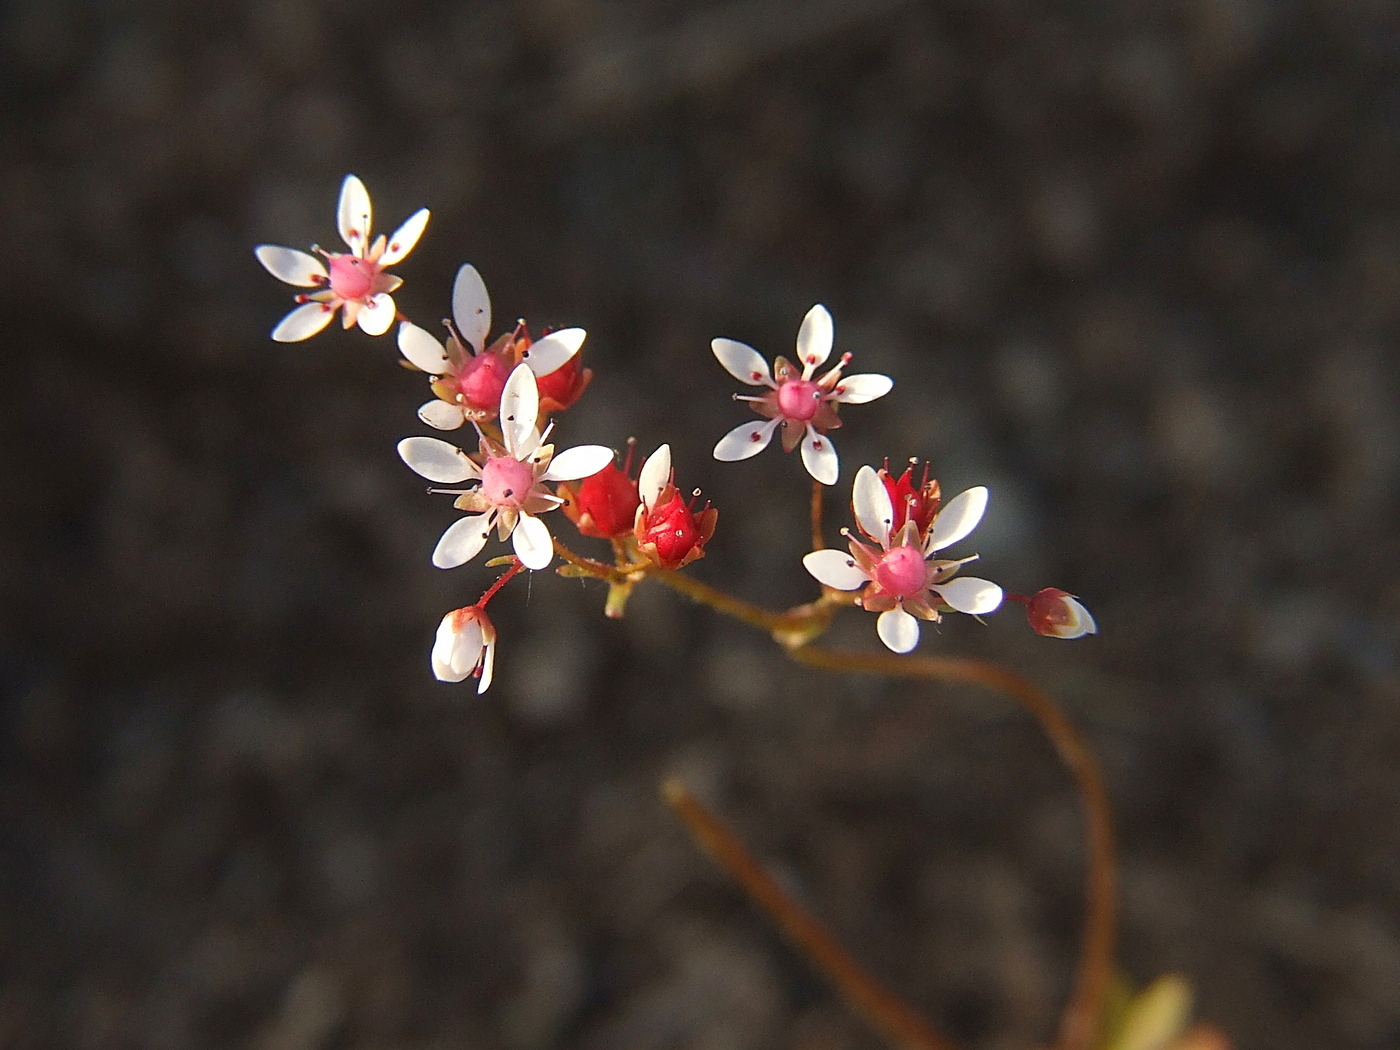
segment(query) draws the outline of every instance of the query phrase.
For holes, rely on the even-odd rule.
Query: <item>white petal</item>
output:
[[[482,660],[482,667],[477,691],[478,695],[482,694],[489,688],[493,677],[496,642],[494,638],[485,644],[485,650]]]
[[[357,318],[358,326],[369,335],[378,336],[385,334],[392,325],[396,315],[395,302],[390,294],[381,292],[372,297],[368,304],[362,307]]]
[[[465,620],[455,634],[451,657],[451,665],[453,670],[464,675],[470,674],[482,657],[483,641],[480,622],[473,618]]]
[[[640,471],[638,480],[639,494],[641,501],[649,511],[655,508],[656,501],[670,480],[672,466],[669,444],[662,444],[645,461]]]
[[[318,333],[328,325],[334,315],[334,309],[327,304],[316,302],[310,302],[297,307],[287,314],[272,331],[271,338],[279,342],[295,342],[304,340]]]
[[[808,472],[814,479],[825,485],[835,485],[839,475],[839,461],[835,450],[828,436],[821,434],[809,423],[801,447],[802,461]]]
[[[893,508],[886,488],[874,469],[867,465],[860,468],[855,479],[852,498],[855,517],[861,530],[884,546],[888,546],[890,529],[893,521]]]
[[[799,361],[802,365],[804,378],[809,378],[813,370],[827,359],[832,348],[834,335],[832,318],[825,307],[819,304],[812,307],[805,316],[798,333],[796,348]]]
[[[355,254],[363,256],[365,248],[369,241],[371,226],[371,207],[369,195],[363,183],[355,175],[347,175],[343,183],[338,209],[338,225],[342,238]]]
[[[480,468],[457,447],[445,441],[430,437],[410,437],[400,441],[396,448],[402,460],[414,471],[426,479],[439,483],[450,484],[481,477]]]
[[[449,364],[443,345],[425,330],[409,322],[403,322],[400,327],[397,340],[399,350],[408,361],[423,371],[431,375],[442,375],[448,370]]]
[[[312,255],[295,249],[273,245],[261,245],[255,248],[255,254],[258,260],[273,276],[286,283],[299,287],[313,287],[324,284],[329,275],[321,260]]]
[[[1003,593],[1001,587],[992,582],[972,577],[958,577],[948,582],[931,588],[950,606],[957,611],[974,615],[982,615],[995,611],[1002,602]]]
[[[483,348],[491,325],[491,307],[489,297],[483,280],[474,266],[466,264],[459,269],[454,283],[452,301],[453,318],[459,333],[478,354]]]
[[[438,430],[447,431],[458,429],[463,425],[465,418],[461,408],[435,398],[419,407],[417,414],[421,421]]]
[[[522,359],[529,364],[531,370],[538,378],[550,374],[569,361],[580,349],[586,336],[586,330],[579,328],[568,328],[551,333],[534,342],[524,354]]]
[[[712,339],[712,351],[719,362],[732,376],[745,384],[759,386],[771,386],[770,371],[768,363],[756,350],[744,343],[724,338]]]
[[[499,419],[506,448],[511,455],[522,459],[534,449],[526,447],[532,435],[538,440],[538,433],[535,428],[539,406],[538,389],[534,375],[528,365],[518,364],[509,377],[502,391]]]
[[[417,211],[396,230],[390,238],[385,253],[379,258],[379,265],[387,267],[400,261],[410,253],[420,238],[429,219],[430,213],[428,209],[422,208]]]
[[[495,515],[493,510],[483,514],[466,516],[454,523],[444,532],[432,554],[432,562],[437,568],[448,569],[465,564],[480,552],[488,538]]]
[[[906,653],[912,650],[918,643],[920,632],[918,620],[900,607],[881,613],[877,620],[877,632],[881,640],[888,648],[897,653]]]
[[[431,657],[432,669],[437,680],[448,682],[461,682],[471,670],[459,674],[453,667],[452,660],[456,639],[456,632],[454,626],[455,611],[445,616],[437,631]]]
[[[613,450],[604,446],[596,445],[585,445],[567,449],[555,456],[546,472],[542,477],[541,481],[566,481],[586,478],[604,469],[614,458]]]
[[[528,569],[539,570],[546,568],[553,559],[553,543],[547,526],[538,518],[522,512],[512,535],[514,549],[516,554]]]
[[[1086,607],[1072,596],[1066,595],[1061,600],[1074,611],[1077,623],[1070,629],[1075,633],[1062,634],[1058,637],[1067,638],[1074,638],[1097,633],[1097,625],[1092,615]]]
[[[844,591],[856,590],[869,581],[869,577],[859,568],[847,552],[834,549],[823,549],[804,555],[803,564],[810,574],[823,584]]]
[[[970,534],[981,520],[987,505],[989,493],[985,487],[978,486],[960,493],[939,510],[924,546],[925,553],[931,553],[954,543]]]
[[[756,455],[767,447],[780,420],[753,420],[735,428],[722,437],[713,450],[713,457],[718,461],[731,462],[743,460]]]
[[[886,395],[893,388],[893,379],[880,374],[857,374],[842,378],[835,386],[833,400],[841,403],[860,404],[867,403]]]

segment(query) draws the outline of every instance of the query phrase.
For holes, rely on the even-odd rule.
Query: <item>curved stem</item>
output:
[[[1028,679],[990,663],[964,658],[852,653],[807,646],[789,650],[792,659],[812,667],[840,671],[874,673],[919,680],[975,684],[1008,695],[1035,717],[1076,780],[1084,811],[1088,849],[1084,940],[1073,994],[1062,1015],[1056,1050],[1087,1050],[1096,1040],[1110,982],[1116,929],[1117,880],[1114,859],[1114,834],[1105,785],[1097,761],[1084,738],[1054,701]]]
[[[673,777],[662,785],[663,796],[694,836],[720,867],[732,875],[748,893],[778,924],[788,939],[830,979],[835,987],[869,1024],[896,1046],[910,1050],[956,1050],[955,1045],[932,1029],[916,1011],[883,987],[835,939],[827,929],[791,899],[730,830]]]
[[[812,492],[810,506],[812,550],[820,550],[825,548],[823,532],[823,509],[824,487],[821,482],[814,479],[812,483]]]

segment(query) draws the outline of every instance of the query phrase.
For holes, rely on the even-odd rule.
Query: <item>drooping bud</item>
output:
[[[478,694],[484,693],[491,683],[493,670],[496,639],[496,631],[485,611],[479,606],[471,606],[452,611],[445,616],[438,629],[431,659],[434,674],[440,681],[459,682],[472,675],[479,676]]]
[[[633,531],[636,513],[640,503],[637,482],[611,462],[600,471],[572,485],[560,485],[557,492],[567,500],[562,509],[583,535],[612,540],[623,537]]]
[[[1024,601],[1029,624],[1036,633],[1048,637],[1072,639],[1097,632],[1097,625],[1086,607],[1071,595],[1061,589],[1051,587],[1043,589]]]
[[[887,465],[879,471],[879,476],[888,494],[893,511],[892,533],[897,533],[909,519],[914,521],[921,537],[926,534],[939,509],[941,496],[939,482],[928,478],[929,467],[925,461],[921,483],[916,488],[913,481],[913,468],[915,460],[911,460],[910,465],[897,480],[890,473]]]

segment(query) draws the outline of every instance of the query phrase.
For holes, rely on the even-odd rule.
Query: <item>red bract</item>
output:
[[[707,503],[698,510],[694,504],[698,492],[689,504],[680,494],[673,482],[669,446],[664,444],[651,455],[643,466],[639,478],[640,503],[634,520],[634,535],[641,553],[663,568],[673,570],[704,556],[704,545],[714,533],[718,511]]]
[[[600,471],[573,485],[560,485],[557,492],[567,500],[562,509],[583,535],[612,540],[633,532],[636,513],[640,503],[637,481],[628,476],[632,454],[629,447],[627,462],[622,470],[611,462]]]

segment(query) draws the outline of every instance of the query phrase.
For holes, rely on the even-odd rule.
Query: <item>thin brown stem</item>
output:
[[[671,807],[717,864],[738,881],[751,898],[773,918],[790,941],[825,974],[853,1009],[893,1045],[910,1050],[955,1050],[955,1045],[937,1032],[910,1006],[883,987],[835,939],[830,932],[785,893],[736,836],[675,778],[663,783],[663,794]]]
[[[825,548],[823,532],[823,502],[825,485],[813,478],[810,506],[812,550],[820,550]]]
[[[809,666],[831,670],[885,674],[894,677],[978,685],[1010,696],[1036,718],[1061,758],[1075,778],[1084,810],[1088,848],[1084,936],[1073,994],[1062,1015],[1055,1050],[1087,1050],[1097,1039],[1112,971],[1116,924],[1117,886],[1111,813],[1100,768],[1086,741],[1053,699],[1024,677],[987,662],[963,658],[851,653],[808,646],[790,650],[792,658]]]

